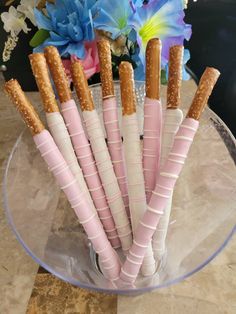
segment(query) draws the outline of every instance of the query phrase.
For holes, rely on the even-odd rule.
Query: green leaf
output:
[[[49,36],[49,31],[44,29],[39,29],[35,34],[32,39],[31,38],[29,45],[30,43],[30,46],[34,48],[38,46],[44,42],[50,35]]]
[[[161,72],[161,84],[163,85],[167,85],[168,81],[167,79],[167,75],[166,71],[162,69]]]

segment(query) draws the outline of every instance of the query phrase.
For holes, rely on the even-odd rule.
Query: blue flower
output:
[[[133,4],[137,7],[139,7],[143,5],[144,0],[131,0],[129,1],[133,2]]]
[[[99,11],[94,19],[94,28],[97,29],[106,31],[110,33],[112,39],[115,39],[121,35],[121,34],[126,35],[130,32],[130,28],[127,24],[128,19],[133,13],[129,0],[125,0],[113,1],[109,0],[107,1],[101,0],[97,0],[96,4],[99,9]]]
[[[183,44],[184,39],[189,39],[191,35],[191,26],[184,23],[183,19],[184,17],[183,4],[182,0],[150,0],[148,4],[137,8],[135,13],[129,18],[128,25],[134,29],[137,33],[137,40],[140,47],[139,55],[142,62],[144,63],[145,52],[147,43],[149,40],[156,37],[162,40],[162,54],[163,68],[168,62],[169,49],[171,42],[175,41],[175,44]]]
[[[132,60],[135,62],[136,66],[134,69],[134,76],[135,80],[140,81],[145,81],[145,70],[144,65],[139,57],[139,47],[136,52],[132,57]]]
[[[186,70],[186,65],[187,63],[190,59],[190,51],[188,49],[184,49],[183,64],[184,65],[183,68],[182,76],[183,80],[189,80],[190,78],[190,76]]]
[[[143,4],[144,0],[129,0],[132,8],[135,13],[137,7],[141,7]]]
[[[41,51],[45,46],[52,45],[57,47],[62,56],[75,55],[79,58],[83,59],[85,55],[84,41],[92,41],[94,38],[94,33],[93,29],[92,16],[96,14],[97,10],[96,0],[74,0],[70,1],[62,0],[56,0],[54,4],[48,3],[46,5],[46,10],[47,16],[35,8],[35,16],[38,27],[49,31],[50,37],[44,41],[45,42],[33,51]]]

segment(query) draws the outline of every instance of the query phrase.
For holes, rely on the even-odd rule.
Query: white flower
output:
[[[17,6],[17,11],[18,11],[25,15],[32,23],[32,24],[36,26],[36,22],[34,14],[34,8],[37,3],[36,4],[35,0],[21,0],[20,5]]]
[[[17,12],[17,11],[14,6],[10,6],[9,11],[1,14],[1,18],[4,25],[4,28],[6,32],[10,32],[12,37],[17,36],[22,30],[26,33],[30,30],[25,22],[24,18],[21,13]]]

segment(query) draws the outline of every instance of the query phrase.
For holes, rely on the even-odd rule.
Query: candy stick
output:
[[[144,105],[144,124],[143,147],[143,166],[147,203],[150,199],[151,193],[155,186],[156,175],[159,167],[161,144],[162,116],[162,108],[160,98],[160,82],[161,60],[161,42],[158,38],[154,38],[149,41],[147,45],[146,52],[146,95]]]
[[[79,99],[84,120],[94,156],[105,192],[116,227],[124,253],[129,249],[132,243],[132,238],[130,224],[125,209],[120,189],[114,171],[110,157],[106,144],[103,132],[97,112],[95,109],[91,93],[88,87],[87,81],[83,71],[82,65],[78,62],[74,62],[72,65],[72,76],[74,85]]]
[[[194,99],[187,116],[182,123],[175,137],[173,146],[167,160],[159,173],[158,173],[156,186],[149,203],[148,208],[138,226],[134,238],[133,243],[125,262],[121,268],[120,279],[117,284],[120,286],[133,286],[135,280],[137,276],[148,246],[161,216],[167,204],[168,200],[172,193],[173,189],[183,167],[186,158],[199,124],[199,118],[207,103],[210,94],[218,78],[220,73],[216,70],[212,68],[207,68],[204,73],[201,79],[196,93]]]
[[[90,145],[84,131],[77,107],[74,101],[71,97],[71,92],[68,85],[68,81],[63,67],[61,59],[57,50],[55,47],[45,47],[45,56],[57,90],[61,104],[62,114],[69,132],[73,146],[85,179],[100,219],[111,243],[113,247],[117,248],[120,247],[120,243],[115,226],[115,224],[110,211],[98,173],[92,153]]]
[[[168,84],[167,93],[167,109],[165,113],[162,139],[161,152],[160,169],[163,166],[173,145],[174,139],[175,134],[176,134],[183,119],[183,113],[178,107],[180,103],[180,90],[182,78],[182,70],[183,48],[182,46],[174,46],[170,48]],[[153,236],[152,243],[154,254],[156,260],[160,260],[165,252],[165,242],[167,234],[170,216],[172,205],[172,194],[163,213],[161,217],[156,230]]]
[[[102,87],[103,103],[103,118],[107,136],[107,144],[111,159],[118,182],[122,195],[124,203],[128,217],[130,216],[129,209],[129,205],[127,183],[124,160],[124,155],[122,142],[119,125],[116,98],[115,98],[113,81],[112,70],[111,54],[110,49],[110,45],[109,41],[105,39],[101,39],[97,45],[100,64],[100,74]]]
[[[29,57],[33,73],[35,77],[38,88],[43,102],[44,108],[46,114],[46,118],[49,129],[53,137],[55,142],[63,156],[69,167],[72,173],[75,177],[81,190],[84,194],[89,204],[94,211],[96,211],[85,181],[83,175],[82,171],[79,165],[71,142],[70,137],[64,122],[63,118],[60,113],[51,84],[48,71],[45,56],[41,53],[37,53],[29,55]]]
[[[147,210],[144,178],[142,164],[142,158],[139,133],[138,122],[136,111],[136,99],[132,65],[128,62],[121,62],[119,67],[120,83],[122,106],[123,110],[122,115],[124,147],[128,184],[129,204],[131,216],[132,228],[134,235],[140,219],[146,210]],[[141,271],[144,276],[149,276],[154,274],[156,269],[156,265],[152,249],[151,242],[148,247],[142,264]]]
[[[47,165],[55,177],[59,185],[67,197],[79,220],[92,243],[95,250],[99,256],[108,279],[115,281],[119,275],[120,267],[120,262],[118,257],[107,238],[101,223],[99,220],[97,215],[90,206],[79,187],[77,181],[73,175],[56,145],[51,135],[44,127],[33,107],[22,91],[20,86],[16,80],[10,80],[5,84],[5,89],[14,104],[21,114],[26,124],[30,129],[35,143]]]

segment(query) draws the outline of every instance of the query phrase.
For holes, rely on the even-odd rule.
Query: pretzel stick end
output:
[[[218,79],[220,75],[220,72],[216,69],[211,67],[207,67],[202,76],[199,83],[197,91],[195,94],[192,104],[188,112],[187,116],[188,118],[192,118],[196,120],[199,120],[201,115],[207,104],[209,98]]]
[[[35,110],[25,95],[20,86],[17,80],[12,79],[5,83],[4,89],[10,98],[12,102],[21,115],[27,126],[30,130],[33,136],[34,135],[38,134],[45,129]]]
[[[82,111],[92,111],[95,109],[92,97],[85,74],[83,68],[82,64],[78,61],[74,61],[71,66],[72,77],[74,85],[79,101],[81,108]]]
[[[102,86],[102,92],[103,98],[113,97],[114,95],[114,87],[113,82],[112,67],[111,52],[110,43],[107,39],[103,38],[98,41],[97,45],[99,58],[100,66],[100,75]]]
[[[59,110],[51,84],[49,74],[48,72],[46,60],[43,53],[35,53],[30,55],[29,54],[29,58],[34,76],[42,99],[45,111],[49,113],[52,112],[58,112]]]
[[[134,76],[133,69],[131,63],[124,61],[120,63],[119,67],[120,87],[121,92],[122,108],[122,114],[125,115],[130,115],[136,112],[136,97],[135,93]]]
[[[162,47],[161,40],[157,38],[153,38],[148,42],[146,50],[146,95],[148,98],[155,99],[160,99],[160,88],[161,66],[161,51]]]
[[[177,109],[180,105],[180,93],[182,78],[182,73],[183,51],[183,46],[177,45],[170,48],[169,57],[169,72],[168,77],[167,98],[167,108],[170,109]]]
[[[56,87],[58,94],[60,102],[63,103],[69,101],[71,98],[71,93],[67,76],[66,75],[64,67],[62,63],[62,61],[58,51],[56,47],[52,46],[46,46],[44,50],[44,54],[49,68]]]

